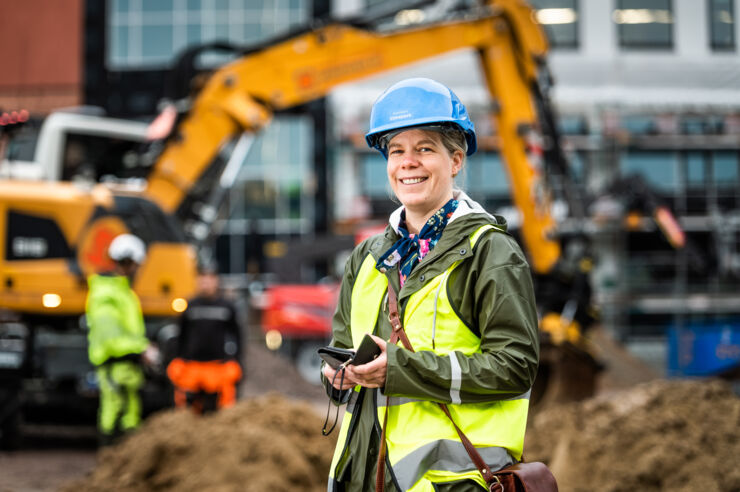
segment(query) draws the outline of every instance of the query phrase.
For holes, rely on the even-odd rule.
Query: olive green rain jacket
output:
[[[429,349],[411,353],[399,345],[388,345],[386,384],[382,391],[358,387],[342,392],[334,390],[326,380],[327,392],[337,404],[349,399],[329,479],[329,490],[354,491],[375,490],[375,475],[382,420],[378,405],[384,408],[386,396],[395,397],[398,402],[427,401],[457,404],[457,408],[487,408],[513,400],[525,400],[514,412],[517,416],[518,441],[522,443],[529,391],[536,375],[539,353],[538,322],[531,276],[525,257],[514,239],[505,233],[506,225],[504,218],[491,216],[462,192],[455,192],[460,204],[448,223],[437,245],[412,271],[401,290],[397,267],[389,270],[384,274],[398,293],[399,313],[403,321],[411,295],[447,272],[446,297],[464,327],[459,334],[461,340],[473,340],[477,350],[451,358]],[[333,321],[333,346],[347,348],[354,347],[351,327],[353,295],[359,299],[355,283],[363,263],[376,260],[399,239],[396,230],[400,216],[400,208],[391,217],[391,224],[384,233],[371,237],[356,248],[347,262],[337,309]],[[443,475],[438,482],[431,479],[425,463],[437,458],[427,456],[410,471],[386,461],[386,490],[482,490],[480,476],[472,463],[456,482]],[[388,340],[392,330],[387,318],[387,302],[382,300],[373,333]],[[497,456],[499,468],[521,459],[520,445],[518,449],[497,448],[504,456]],[[391,419],[389,425],[402,426],[404,434],[416,434],[412,417],[412,423]],[[438,410],[442,427],[447,425],[446,419],[439,408],[425,408],[422,420]],[[483,415],[476,415],[482,424],[499,413],[482,411]],[[440,296],[438,287],[426,295]],[[477,232],[477,240],[471,248],[471,237]],[[419,429],[418,434],[428,434],[428,429]],[[424,480],[417,480],[422,473],[426,473]],[[464,428],[467,422],[456,422]]]
[[[93,275],[88,278],[89,291],[86,306],[86,315],[89,328],[88,337],[89,346],[88,351],[90,362],[97,367],[110,359],[116,359],[143,352],[149,343],[146,337],[146,330],[138,297],[130,288],[128,279],[124,276]]]

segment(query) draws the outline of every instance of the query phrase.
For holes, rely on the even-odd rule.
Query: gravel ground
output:
[[[96,463],[95,440],[88,437],[90,431],[82,430],[81,436],[60,438],[52,435],[41,436],[37,435],[25,439],[22,449],[12,452],[0,452],[0,492],[23,492],[56,491],[66,482],[84,476],[94,468]]]

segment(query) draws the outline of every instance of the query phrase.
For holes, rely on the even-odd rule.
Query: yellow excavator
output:
[[[324,96],[338,85],[454,51],[467,49],[476,51],[491,100],[500,153],[509,175],[512,199],[521,214],[521,237],[537,280],[542,319],[543,346],[541,368],[531,402],[577,399],[594,394],[599,367],[582,332],[595,321],[588,278],[591,261],[582,235],[570,240],[558,235],[550,210],[550,198],[544,170],[568,184],[567,167],[560,145],[555,120],[547,95],[550,79],[546,63],[548,44],[542,27],[535,21],[535,11],[522,0],[490,0],[470,11],[458,11],[442,22],[397,30],[381,34],[350,24],[334,23],[255,49],[212,74],[195,98],[148,178],[147,194],[166,212],[180,216],[184,220],[198,223],[198,218],[184,216],[184,203],[192,203],[194,190],[203,188],[203,172],[228,140],[243,132],[256,132],[268,124],[272,113]],[[570,210],[583,210],[583,204],[572,203]],[[571,194],[565,198],[577,202],[578,198]]]
[[[325,96],[333,87],[458,50],[476,51],[489,94],[502,159],[509,174],[512,199],[522,215],[521,236],[537,281],[543,328],[543,358],[533,403],[557,387],[557,399],[591,395],[599,365],[590,352],[582,333],[596,319],[590,304],[588,273],[591,263],[583,236],[570,240],[558,235],[550,210],[547,178],[565,178],[567,171],[547,93],[549,78],[545,60],[549,44],[532,8],[522,0],[489,0],[468,10],[458,10],[438,22],[379,32],[357,22],[328,22],[322,27],[302,30],[239,53],[236,60],[213,71],[188,97],[169,108],[151,127],[158,138],[142,154],[150,165],[132,181],[108,183],[0,180],[0,378],[7,381],[0,395],[0,439],[11,435],[23,407],[74,402],[68,395],[95,395],[85,352],[84,309],[86,275],[106,267],[105,249],[114,235],[127,231],[144,238],[150,253],[134,283],[147,319],[165,319],[182,310],[194,287],[195,248],[211,228],[221,199],[229,186],[250,137],[270,123],[273,113]],[[53,176],[71,176],[58,169]]]

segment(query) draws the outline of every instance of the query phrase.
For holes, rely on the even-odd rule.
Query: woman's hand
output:
[[[344,390],[352,388],[359,383],[351,379],[349,371],[345,371],[344,378],[342,382],[342,374],[337,374],[338,371],[334,369],[327,364],[325,364],[322,372],[324,376],[330,383],[334,382],[333,387],[338,390]],[[336,378],[334,379],[335,374],[336,374]]]
[[[345,380],[348,378],[352,380],[364,387],[372,388],[376,388],[385,386],[387,367],[387,362],[386,341],[379,337],[370,335],[376,343],[381,348],[381,354],[374,360],[368,363],[359,366],[347,365]]]

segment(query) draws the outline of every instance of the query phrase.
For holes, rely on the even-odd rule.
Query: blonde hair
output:
[[[455,128],[445,127],[437,131],[440,135],[442,143],[449,153],[450,155],[454,155],[458,151],[462,153],[462,158],[460,171],[458,173],[463,171],[465,169],[467,149],[468,148],[467,141],[463,132],[460,131]]]

